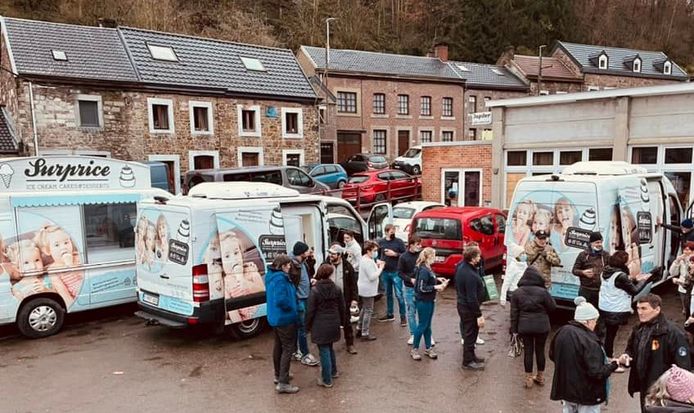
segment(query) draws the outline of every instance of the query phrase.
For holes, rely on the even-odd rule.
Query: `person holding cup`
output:
[[[385,262],[381,260],[376,261],[379,251],[379,247],[377,243],[372,241],[365,241],[363,249],[364,253],[360,262],[358,280],[358,291],[362,301],[362,305],[359,318],[357,325],[357,337],[361,337],[363,341],[371,341],[376,340],[376,337],[370,333],[370,327],[375,298],[378,294],[378,287],[379,277],[384,268]]]
[[[354,269],[350,263],[346,258],[346,250],[337,242],[333,242],[328,251],[328,259],[325,261],[335,267],[335,274],[334,281],[337,286],[342,292],[344,302],[344,306],[349,312],[351,308],[357,307],[358,301],[357,275]],[[354,347],[354,335],[349,317],[346,317],[342,327],[343,327],[346,349],[349,354],[358,354]]]
[[[433,351],[431,335],[432,335],[431,327],[434,311],[436,292],[444,290],[448,284],[448,279],[436,278],[431,269],[431,265],[435,259],[435,249],[428,247],[421,251],[417,261],[415,284],[416,307],[418,320],[414,335],[411,357],[415,360],[421,360],[419,349],[421,338],[424,337],[425,345],[425,355],[432,359],[437,359],[437,354]]]

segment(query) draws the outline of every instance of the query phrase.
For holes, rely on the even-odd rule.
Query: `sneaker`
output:
[[[358,322],[359,320],[359,316],[351,316],[350,319],[350,323],[353,324]]]
[[[288,384],[277,384],[275,389],[277,393],[283,394],[293,394],[298,392],[300,387]]]
[[[361,338],[362,341],[373,341],[377,339],[376,336],[370,334],[368,335],[362,335]]]
[[[332,378],[335,379],[340,377],[342,375],[338,372],[336,372],[332,374]]]
[[[479,357],[475,356],[473,360],[478,363],[483,363],[485,362],[485,358],[481,357]]]
[[[420,361],[422,358],[417,349],[412,349],[410,353],[411,356],[413,360]]]
[[[279,384],[279,377],[275,376],[274,380],[273,381],[275,385]],[[293,378],[293,376],[290,372],[288,379],[289,382],[291,382]]]
[[[354,355],[358,353],[354,346],[347,346],[346,351],[350,354]]]
[[[620,366],[613,372],[618,373],[624,373],[626,370],[621,366]]]
[[[407,341],[407,344],[411,346],[412,344],[413,346],[414,337],[411,335]]]
[[[463,369],[474,370],[484,370],[485,366],[483,363],[478,363],[474,361],[466,364],[463,364]]]
[[[362,334],[360,329],[356,329],[355,335],[357,339],[358,338],[362,337]]]
[[[436,344],[433,335],[431,338],[431,345],[433,348]]]
[[[464,345],[464,339],[461,339],[461,345],[465,346]],[[477,342],[476,341],[475,347],[477,346]],[[478,337],[478,341],[480,340]],[[483,343],[485,342],[483,341],[482,341]]]
[[[303,356],[301,352],[299,350],[292,355],[293,359],[297,361],[301,361],[301,360]]]
[[[333,383],[325,383],[320,375],[317,379],[317,383],[319,387],[320,386],[327,388],[331,388],[333,387]]]
[[[430,349],[426,349],[424,352],[429,358],[433,359],[437,359],[438,356],[436,352],[431,348]]]
[[[394,315],[386,315],[378,319],[379,322],[390,322],[395,320],[395,319]]]
[[[309,353],[301,359],[301,363],[308,366],[316,366],[320,363],[319,362],[313,355]]]
[[[407,320],[405,317],[401,317],[400,319],[400,323],[401,327],[406,327],[408,325]]]
[[[485,341],[479,337],[477,337],[476,344],[477,345],[484,345],[485,343]]]

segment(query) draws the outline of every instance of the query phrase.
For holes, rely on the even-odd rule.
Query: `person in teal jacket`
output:
[[[290,259],[285,253],[277,256],[273,262],[268,268],[265,276],[267,317],[269,325],[273,328],[275,339],[273,351],[276,391],[280,393],[297,393],[300,388],[289,383],[291,377],[289,373],[291,357],[296,350],[297,339],[298,306],[295,285],[290,281],[289,272],[292,264]]]

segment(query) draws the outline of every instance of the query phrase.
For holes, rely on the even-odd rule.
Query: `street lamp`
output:
[[[545,44],[539,46],[539,60],[538,81],[538,95],[539,95],[542,88],[542,71],[543,67],[542,65],[542,61],[543,53],[542,55],[543,50],[547,45],[543,45]]]
[[[324,78],[324,82],[326,93],[325,99],[326,103],[325,118],[324,120],[326,124],[328,123],[329,111],[329,93],[328,82],[329,60],[330,38],[330,22],[337,20],[336,18],[330,17],[325,19],[326,25],[326,36],[325,59]]]

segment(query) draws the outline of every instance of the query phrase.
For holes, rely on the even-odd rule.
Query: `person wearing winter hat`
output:
[[[305,326],[305,319],[307,308],[307,302],[309,295],[311,286],[308,266],[307,262],[312,252],[308,245],[298,240],[294,245],[292,251],[291,259],[294,268],[298,267],[300,271],[298,279],[297,292],[299,317],[298,328],[298,350],[294,357],[299,360],[303,364],[309,366],[317,366],[319,362],[309,351],[306,331]]]
[[[546,288],[549,289],[551,286],[551,267],[561,265],[561,260],[557,253],[548,241],[549,233],[544,230],[539,230],[534,233],[536,239],[526,244],[525,251],[529,267],[534,266],[542,273]]]
[[[690,412],[694,411],[694,373],[688,371],[677,366],[673,365],[669,370],[662,374],[650,388],[646,400],[646,406],[645,411],[651,413],[667,413]]]
[[[574,301],[576,305],[574,319],[557,331],[550,346],[549,359],[555,363],[551,394],[551,400],[563,401],[563,413],[587,413],[600,412],[601,406],[607,399],[607,379],[618,367],[618,363],[614,360],[606,363],[606,357],[599,340],[594,331],[597,325],[599,314],[598,310],[583,297],[579,296]]]
[[[664,228],[665,228],[674,232],[679,236],[681,245],[689,241],[694,241],[694,220],[687,218],[682,221],[680,226],[671,225],[667,224],[659,224]]]
[[[608,263],[610,254],[603,249],[603,236],[598,232],[592,232],[590,235],[588,248],[580,253],[577,257],[573,266],[572,273],[580,279],[580,286],[578,295],[586,298],[594,307],[599,308],[599,294],[601,282],[601,276],[603,269]]]

